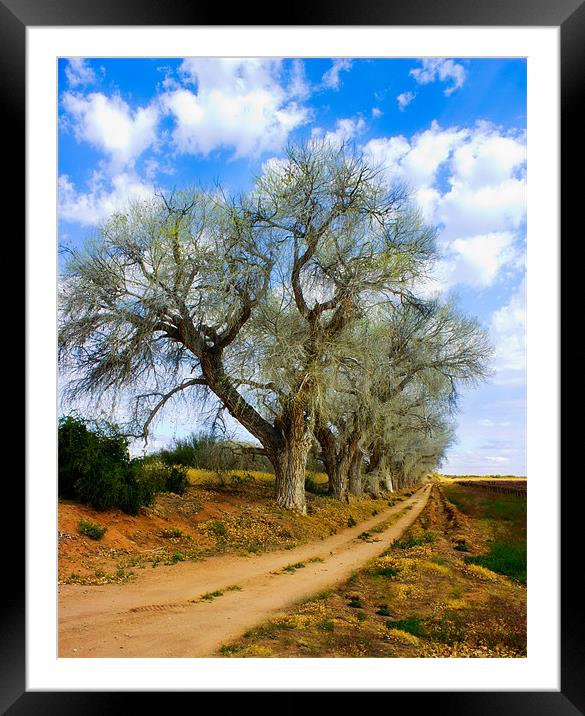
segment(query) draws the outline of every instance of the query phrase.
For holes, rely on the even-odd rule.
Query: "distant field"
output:
[[[494,480],[517,481],[527,481],[527,476],[505,475],[455,475],[439,474],[438,477],[442,479],[458,481],[465,480]]]

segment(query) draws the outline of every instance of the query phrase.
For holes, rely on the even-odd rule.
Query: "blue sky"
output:
[[[198,58],[94,59],[71,58],[59,60],[59,242],[77,246],[94,233],[100,221],[132,199],[150,196],[155,191],[219,180],[230,191],[246,190],[268,160],[279,157],[286,141],[319,136],[335,141],[350,139],[374,162],[385,164],[388,179],[407,182],[428,221],[438,226],[441,257],[427,291],[456,295],[462,309],[480,320],[495,343],[494,374],[487,384],[463,392],[457,417],[457,443],[451,450],[442,471],[463,474],[526,474],[525,272],[526,264],[526,64],[523,59],[426,58],[422,59],[240,59]],[[191,431],[195,424],[170,413],[157,427],[153,446]]]

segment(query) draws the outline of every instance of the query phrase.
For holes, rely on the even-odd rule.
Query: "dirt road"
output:
[[[60,585],[59,590],[59,657],[217,657],[219,647],[293,603],[345,580],[365,562],[381,553],[415,521],[426,503],[431,487],[427,485],[408,499],[351,528],[324,540],[296,548],[247,557],[222,556],[201,562],[182,563],[146,571],[129,584],[100,586]],[[394,521],[383,532],[373,533],[367,542],[358,536],[395,517]],[[197,601],[202,596],[216,591],[224,593],[210,600]],[[301,563],[305,566],[286,571],[285,567]]]

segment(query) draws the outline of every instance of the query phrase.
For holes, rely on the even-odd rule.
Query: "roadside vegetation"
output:
[[[275,474],[258,471],[231,471],[220,473],[211,470],[187,469],[188,486],[183,493],[157,492],[151,504],[142,508],[137,515],[129,515],[118,509],[97,510],[76,500],[62,498],[59,502],[59,582],[67,583],[99,584],[124,582],[137,576],[142,570],[200,560],[227,553],[250,556],[276,549],[290,549],[307,542],[323,539],[378,514],[390,505],[398,504],[413,493],[413,487],[385,497],[373,498],[367,495],[352,497],[351,502],[342,502],[326,494],[307,493],[307,515],[297,515],[279,506],[273,501]],[[105,530],[97,540],[78,528],[82,521]],[[313,478],[318,485],[327,485],[326,474],[314,473]]]
[[[219,652],[223,656],[248,657],[526,657],[526,502],[516,495],[503,496],[476,488],[462,487],[441,482],[435,484],[427,505],[414,525],[382,555],[368,563],[347,582],[329,591],[317,595],[248,632],[239,640],[222,646]]]

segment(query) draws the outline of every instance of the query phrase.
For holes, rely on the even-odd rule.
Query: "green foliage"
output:
[[[435,534],[430,530],[426,530],[422,535],[418,536],[411,536],[399,541],[395,542],[394,546],[398,548],[412,548],[426,544],[433,543],[435,540]]]
[[[88,421],[71,416],[60,418],[58,429],[58,489],[60,497],[75,499],[98,510],[118,508],[129,514],[136,514],[141,507],[151,503],[154,493],[138,479],[137,465],[130,459],[126,439],[119,434],[115,426],[105,423],[93,424],[91,430]]]
[[[187,468],[181,465],[175,466],[171,466],[164,463],[159,460],[153,460],[148,458],[134,461],[139,468],[141,482],[153,493],[162,492],[169,492],[182,495],[186,490],[189,484],[189,480],[187,476]]]
[[[115,426],[107,423],[95,423],[72,416],[60,418],[58,429],[58,491],[60,497],[77,500],[98,510],[117,508],[128,514],[136,515],[142,507],[151,505],[157,492],[184,493],[189,483],[186,468],[179,466],[169,466],[151,458],[130,458],[127,441],[119,432]]]
[[[210,523],[210,527],[212,531],[216,537],[225,537],[227,534],[227,528],[224,522],[217,520],[212,520]]]
[[[353,516],[350,515],[348,519],[347,524],[348,527],[352,527],[357,525],[357,523]]]
[[[526,542],[495,541],[492,545],[489,553],[485,555],[468,556],[463,559],[466,563],[479,565],[518,581],[525,584],[527,577],[527,567]]]
[[[418,636],[424,636],[425,630],[419,617],[413,617],[394,621],[388,620],[385,626],[389,629],[396,629]]]
[[[91,538],[91,539],[98,540],[104,535],[107,530],[107,528],[91,522],[82,519],[79,523],[78,528],[78,532]]]

